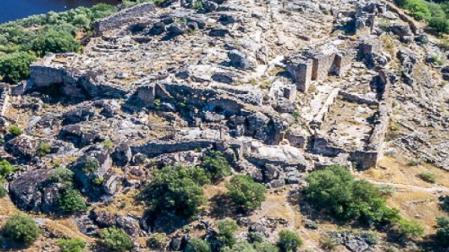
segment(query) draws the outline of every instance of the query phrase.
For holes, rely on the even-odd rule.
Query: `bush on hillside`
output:
[[[266,190],[265,186],[261,184],[254,181],[251,177],[243,175],[234,176],[226,186],[228,190],[228,195],[236,205],[240,207],[245,211],[251,211],[255,209],[260,207],[262,202],[265,200],[265,194]]]
[[[38,55],[43,56],[48,53],[76,52],[80,51],[80,46],[79,42],[75,39],[73,35],[66,31],[58,31],[51,29],[41,33],[33,42],[32,47],[34,51],[38,53]]]
[[[73,239],[61,239],[57,241],[57,244],[60,249],[61,252],[81,252],[85,251],[86,245],[86,244],[83,240],[75,238],[71,238]]]
[[[87,207],[85,199],[84,199],[79,191],[75,189],[66,189],[62,194],[58,200],[58,207],[59,211],[63,214],[70,214],[79,213],[83,212],[87,210]]]
[[[24,51],[16,52],[5,55],[0,57],[0,75],[3,81],[10,83],[17,83],[20,81],[29,77],[30,73],[29,65],[36,59],[34,55]]]
[[[210,252],[211,250],[209,244],[204,240],[196,238],[191,238],[188,242],[184,250],[184,252]]]
[[[401,238],[405,240],[414,238],[418,238],[424,234],[424,230],[422,226],[414,220],[400,219],[396,224],[394,227],[394,230],[400,237]]]
[[[378,188],[367,182],[362,180],[355,180],[348,170],[344,167],[336,165],[332,165],[322,170],[312,172],[306,179],[308,186],[304,189],[305,199],[319,210],[324,210],[333,217],[343,222],[357,221],[367,224],[374,224],[393,223],[399,219],[399,215],[397,210],[388,208],[384,199]]]
[[[296,252],[298,248],[302,246],[303,242],[300,238],[295,232],[288,230],[283,230],[279,232],[278,246],[279,248],[282,252]]]
[[[167,166],[155,172],[153,181],[142,191],[141,197],[149,206],[152,213],[156,215],[160,214],[173,213],[181,217],[189,218],[198,212],[198,209],[205,200],[201,186],[207,179],[207,176],[202,169],[195,167],[171,167]]]
[[[111,227],[103,230],[100,233],[100,237],[102,238],[101,242],[105,247],[111,251],[119,252],[123,252],[131,250],[133,247],[133,243],[130,237],[122,230],[115,227]]]
[[[2,230],[3,236],[12,241],[18,243],[26,245],[30,245],[38,238],[40,234],[40,230],[39,228],[33,219],[25,215],[14,215],[8,219]]]
[[[447,217],[439,217],[441,218],[437,218],[437,227],[436,236],[435,236],[437,244],[443,247],[449,247],[449,218]]]
[[[230,175],[231,173],[231,168],[228,162],[221,152],[217,151],[210,151],[206,153],[206,155],[203,160],[202,166],[208,171],[210,178],[213,182],[217,182],[221,180],[225,177]]]
[[[0,159],[0,178],[5,177],[14,172],[15,170],[14,166],[7,161],[8,160]]]

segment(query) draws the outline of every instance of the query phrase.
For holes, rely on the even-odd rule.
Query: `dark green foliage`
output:
[[[142,199],[148,204],[152,213],[157,215],[172,212],[179,216],[189,218],[197,213],[198,209],[205,200],[201,186],[208,179],[204,172],[201,172],[201,169],[194,167],[165,167],[155,172],[153,181],[145,188],[141,195]]]
[[[0,159],[0,178],[5,177],[14,172],[15,170],[14,166],[7,161],[8,160]]]
[[[39,227],[37,225],[34,220],[29,217],[25,215],[14,215],[8,219],[2,230],[3,235],[8,239],[14,242],[20,243],[26,245],[31,245],[38,237],[40,233]]]
[[[231,173],[231,168],[228,162],[225,157],[224,157],[222,152],[216,151],[209,151],[204,158],[202,165],[208,172],[210,177],[213,182],[217,182],[221,180],[225,177],[230,175]]]
[[[196,238],[191,238],[188,242],[184,250],[184,252],[210,252],[211,250],[209,244],[204,240]]]
[[[78,41],[76,41],[72,34],[65,31],[57,31],[52,29],[42,33],[33,41],[32,48],[38,55],[43,56],[48,53],[74,52],[79,51],[80,45]]]
[[[228,190],[228,194],[235,204],[241,208],[246,211],[250,211],[260,207],[261,203],[265,200],[265,194],[266,190],[264,185],[253,181],[252,177],[242,175],[234,176],[226,186]]]
[[[102,238],[101,242],[105,247],[111,251],[122,252],[128,251],[132,249],[133,247],[133,243],[131,239],[125,232],[120,229],[113,227],[105,229],[103,229],[100,233],[100,237]]]
[[[392,223],[399,220],[399,215],[397,210],[388,208],[384,199],[378,188],[367,182],[362,180],[355,180],[347,169],[343,167],[334,165],[336,166],[330,166],[322,170],[312,172],[307,178],[308,185],[304,191],[306,199],[318,209],[328,211],[326,212],[341,221],[348,222],[356,220],[362,223],[373,224]]]
[[[32,16],[24,19],[0,25],[0,76],[3,76],[3,81],[11,83],[16,83],[29,77],[29,66],[35,59],[35,55],[43,55],[48,52],[59,52],[78,51],[80,47],[75,35],[80,32],[85,32],[90,33],[93,21],[110,15],[116,12],[117,8],[111,5],[99,4],[90,8],[80,7],[64,12],[49,12],[48,14]]]
[[[46,142],[40,142],[37,148],[37,155],[42,157],[43,156],[44,156],[50,153],[51,152],[51,148],[52,148],[50,144]]]
[[[57,241],[57,244],[60,249],[61,252],[81,252],[85,251],[86,245],[86,244],[83,240],[75,238],[71,238],[73,239],[61,239]]]
[[[449,212],[449,197],[447,194],[446,196],[442,196],[439,198],[440,202],[440,205],[441,209],[447,212]]]
[[[58,200],[58,208],[61,213],[66,214],[70,214],[83,212],[87,210],[87,207],[85,199],[84,199],[79,191],[75,189],[66,189],[62,194]]]
[[[84,172],[88,173],[92,173],[96,172],[99,168],[100,166],[99,162],[96,158],[92,157],[88,157],[85,161],[83,169]]]
[[[35,60],[35,56],[30,53],[22,51],[23,52],[14,52],[10,54],[0,57],[0,75],[4,81],[12,83],[17,83],[22,80],[28,78],[30,74],[29,65]]]
[[[449,33],[449,22],[446,17],[432,17],[429,21],[429,26],[433,28],[436,32],[441,33]]]
[[[233,247],[236,242],[235,234],[236,230],[237,232],[238,226],[234,220],[232,219],[227,218],[218,222],[218,232],[217,239],[219,243],[219,247],[221,248],[228,247]]]
[[[293,252],[297,251],[298,248],[302,246],[303,242],[300,238],[295,232],[288,230],[283,230],[279,232],[279,239],[277,244],[278,244],[279,249],[283,252]]]
[[[396,2],[399,6],[408,10],[409,10],[411,15],[418,20],[427,20],[431,18],[431,12],[427,4],[424,0],[396,0]]]
[[[439,217],[441,218],[437,218],[437,229],[435,238],[437,243],[441,246],[444,247],[449,247],[449,218],[447,217]]]

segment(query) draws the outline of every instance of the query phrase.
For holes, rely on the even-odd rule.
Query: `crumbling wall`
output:
[[[131,147],[132,153],[141,153],[149,157],[155,157],[162,154],[169,153],[179,152],[193,150],[200,148],[200,149],[207,148],[212,148],[217,142],[217,140],[203,139],[196,139],[192,140],[188,140],[166,141],[153,141],[143,145],[139,146]]]
[[[154,12],[155,8],[154,4],[150,3],[144,3],[121,11],[113,15],[97,21],[93,24],[94,30],[97,35],[100,35],[106,31],[122,26],[123,24],[130,23],[135,20],[139,17],[149,12]]]
[[[9,101],[10,88],[9,88],[8,84],[4,84],[0,83],[0,116],[4,116],[8,107]]]
[[[123,87],[109,83],[102,83],[95,80],[95,73],[82,73],[76,69],[70,69],[62,67],[42,64],[35,64],[30,66],[30,75],[29,84],[26,91],[43,90],[44,92],[46,88],[55,85],[62,93],[62,94],[69,97],[82,99],[85,98],[123,98],[128,91]]]

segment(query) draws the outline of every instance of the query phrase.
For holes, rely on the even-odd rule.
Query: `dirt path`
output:
[[[434,194],[449,193],[449,188],[443,186],[435,185],[434,185],[430,187],[423,187],[405,184],[401,184],[395,183],[376,181],[367,179],[364,179],[371,183],[376,185],[385,186],[390,186],[395,188],[402,189],[415,192],[421,192],[430,193]]]

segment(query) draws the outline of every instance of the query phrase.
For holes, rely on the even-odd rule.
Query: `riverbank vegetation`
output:
[[[3,24],[0,25],[0,80],[8,83],[15,84],[29,77],[30,72],[29,65],[39,57],[42,57],[48,53],[77,52],[81,50],[81,41],[92,34],[92,25],[95,21],[113,14],[122,8],[127,7],[143,2],[147,2],[150,0],[126,0],[120,6],[116,6],[105,4],[98,4],[92,7],[80,7],[63,12],[50,12],[46,14],[36,15],[23,19]]]
[[[449,34],[449,0],[437,0],[433,1],[419,0],[395,0],[396,4],[401,7],[409,11],[409,14],[419,21],[423,21],[427,23],[429,27],[434,31],[438,33],[442,33]]]

